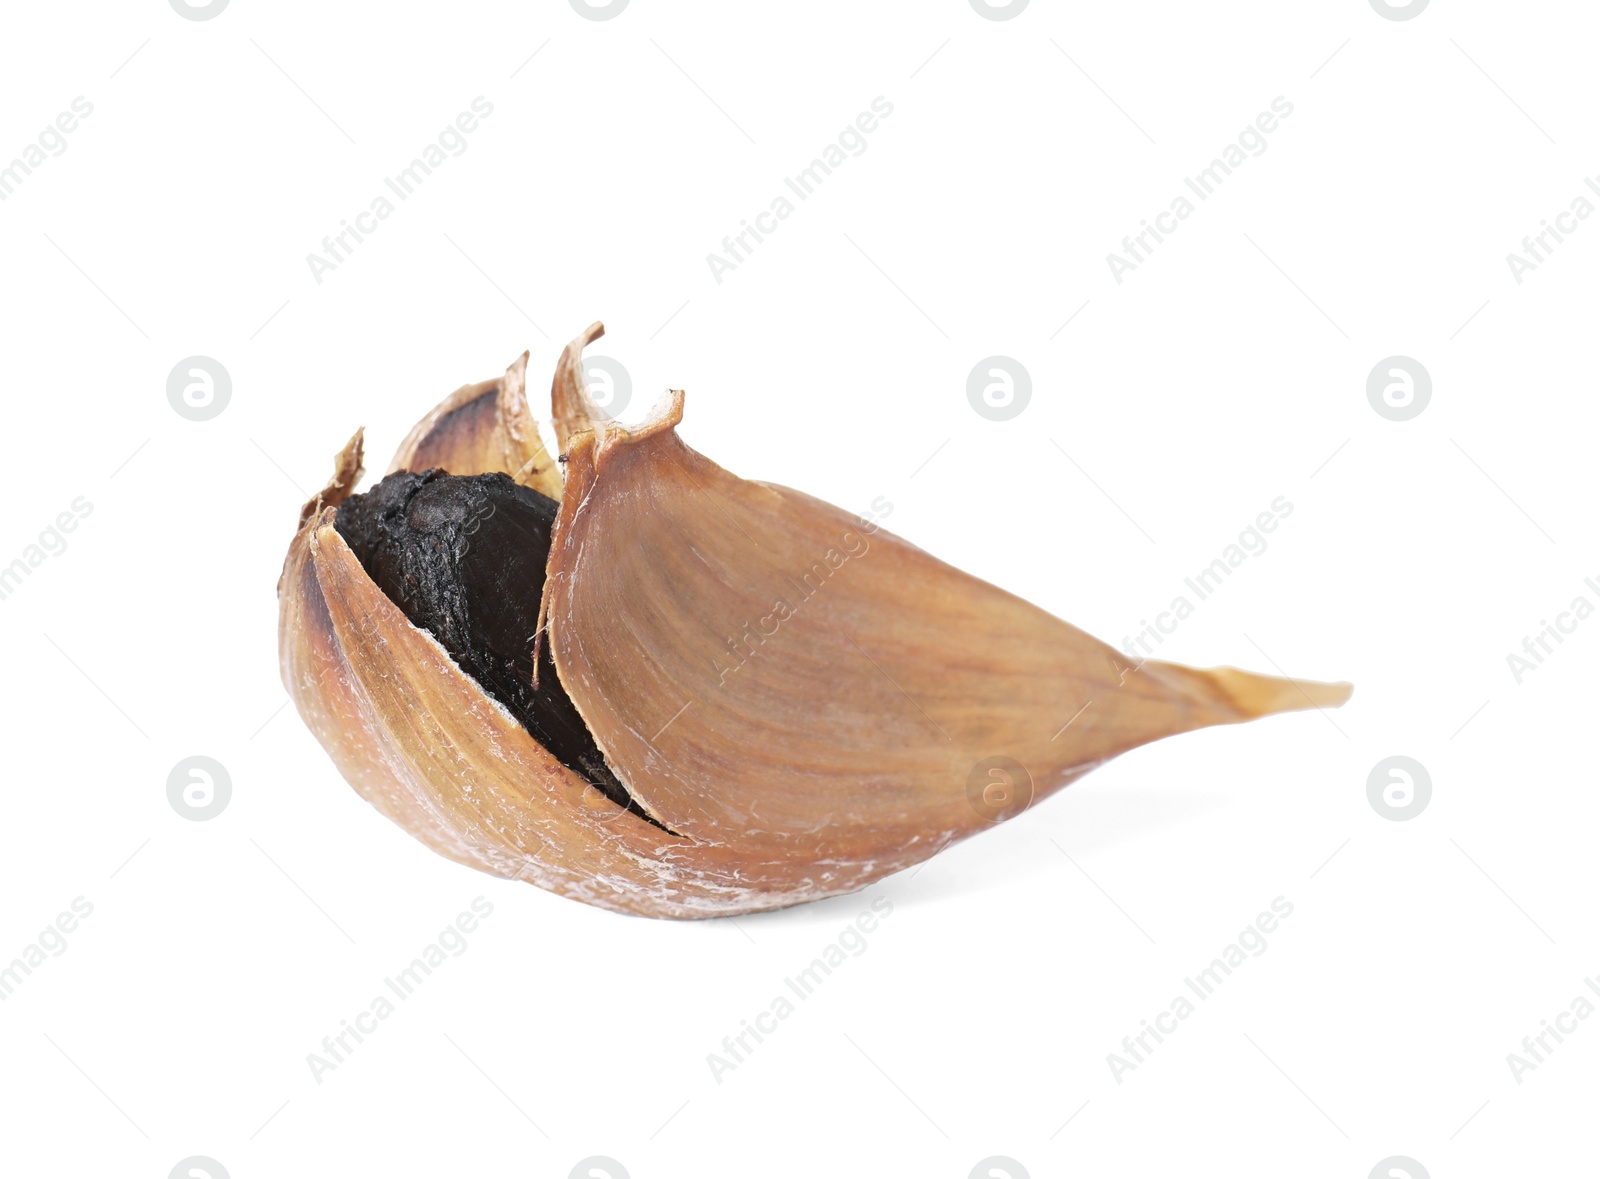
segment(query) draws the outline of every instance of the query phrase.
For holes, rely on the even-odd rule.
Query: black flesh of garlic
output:
[[[513,714],[530,735],[556,759],[616,803],[649,820],[607,764],[556,673],[548,644],[535,643],[556,502],[498,472],[463,477],[432,469],[423,473],[395,472],[364,494],[352,495],[338,507],[334,525],[370,577],[413,625],[430,633],[469,676]]]

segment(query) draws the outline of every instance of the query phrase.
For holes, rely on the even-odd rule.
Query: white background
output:
[[[205,22],[144,2],[9,5],[0,53],[0,162],[18,153],[80,95],[94,111],[0,206],[8,465],[0,564],[10,563],[78,496],[93,512],[0,606],[7,661],[0,962],[11,960],[80,895],[94,911],[0,1006],[0,1173],[163,1177],[186,1155],[213,1157],[233,1176],[565,1175],[588,1155],[652,1176],[951,1176],[1001,1154],[1035,1175],[1367,1176],[1380,1158],[1409,1155],[1434,1178],[1577,1172],[1591,1155],[1600,1020],[1590,1020],[1518,1083],[1505,1059],[1600,973],[1593,917],[1595,620],[1517,684],[1505,658],[1600,575],[1591,529],[1596,220],[1517,284],[1505,259],[1598,173],[1590,5],[1436,1],[1415,20],[1383,20],[1368,3],[1032,4],[1012,20],[983,20],[965,0],[759,5],[636,0],[614,21],[582,20],[565,0],[432,6],[235,2]],[[354,427],[366,425],[373,469],[438,398],[531,350],[529,389],[542,393],[562,343],[596,317],[634,381],[633,417],[669,385],[688,389],[685,440],[740,474],[795,486],[857,511],[886,496],[891,530],[1115,643],[1139,627],[1280,495],[1293,515],[1164,645],[1163,658],[1356,683],[1349,706],[1190,735],[1130,753],[1014,821],[858,895],[736,922],[666,923],[611,915],[438,859],[355,796],[298,720],[277,677],[275,582],[299,505]],[[478,895],[495,906],[468,948],[319,1084],[305,1060]],[[494,114],[348,261],[315,282],[305,259],[480,94]],[[1115,1080],[1106,1060],[1279,895],[1294,916],[1138,1069]],[[705,260],[880,95],[895,110],[822,188],[719,285]],[[1121,285],[1105,260],[1280,95],[1294,114]],[[706,1060],[878,896],[894,913],[743,1065],[714,1081]],[[967,404],[967,372],[993,353],[1027,366],[1034,396],[1019,418],[991,423]],[[166,800],[168,770],[195,753],[226,765],[234,796],[217,819],[187,822]],[[195,353],[227,366],[233,399],[213,421],[185,421],[166,402],[167,373]],[[1368,371],[1398,353],[1432,373],[1432,403],[1411,422],[1386,421],[1366,401]],[[1393,753],[1426,765],[1434,795],[1419,818],[1394,823],[1368,805],[1367,773]]]

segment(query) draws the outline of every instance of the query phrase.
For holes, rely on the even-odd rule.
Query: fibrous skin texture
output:
[[[716,916],[774,908],[856,890],[1020,812],[1119,753],[1164,736],[1295,709],[1337,706],[1350,687],[1128,659],[1084,632],[868,522],[795,490],[744,480],[689,448],[678,435],[684,396],[676,391],[649,422],[631,429],[612,424],[589,400],[582,383],[582,348],[601,333],[596,324],[563,352],[551,395],[566,474],[541,444],[523,395],[523,357],[501,379],[459,389],[410,433],[387,479],[359,497],[360,435],[341,452],[330,485],[305,508],[280,581],[280,653],[285,683],[307,724],[358,793],[442,855],[609,909],[660,917]],[[994,806],[983,784],[998,763],[1007,793]]]

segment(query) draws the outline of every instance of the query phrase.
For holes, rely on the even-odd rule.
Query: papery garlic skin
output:
[[[1147,662],[1134,673],[1111,647],[880,529],[864,535],[856,517],[799,492],[739,479],[681,443],[682,393],[652,421],[631,431],[608,421],[583,390],[581,349],[602,332],[597,323],[564,350],[551,398],[568,472],[561,486],[522,397],[522,358],[503,379],[461,389],[412,431],[391,470],[419,461],[463,475],[499,470],[561,500],[546,573],[540,641],[550,643],[561,682],[620,782],[665,831],[613,803],[560,763],[375,586],[331,523],[360,474],[360,435],[342,452],[333,482],[304,512],[280,581],[280,654],[284,681],[301,714],[349,783],[379,810],[444,856],[608,909],[661,917],[705,917],[770,909],[857,890],[993,824],[967,793],[973,766],[998,757],[1026,766],[1030,801],[1045,797],[1117,753],[1170,734],[1291,709],[1341,704],[1349,688]],[[752,618],[771,618],[780,599],[790,610],[755,656],[735,662],[727,637]]]
[[[561,498],[563,479],[558,466],[546,449],[526,400],[525,375],[528,353],[524,352],[500,378],[462,387],[450,395],[416,425],[402,443],[387,471],[420,471],[440,466],[458,475],[500,471],[516,477],[519,482],[553,499]]]

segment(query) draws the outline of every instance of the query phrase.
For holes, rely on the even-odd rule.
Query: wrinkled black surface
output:
[[[463,476],[434,471],[392,473],[366,493],[347,498],[337,509],[335,526],[371,578],[414,625],[428,631],[487,693],[508,708],[535,740],[561,762],[619,804],[646,818],[607,764],[555,672],[548,642],[540,644],[538,688],[533,687],[533,651],[551,536],[559,504],[499,473]]]

